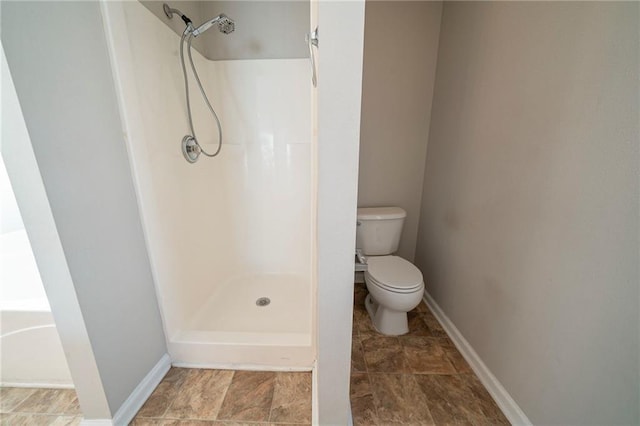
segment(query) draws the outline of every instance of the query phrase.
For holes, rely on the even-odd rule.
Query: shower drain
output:
[[[271,301],[270,300],[269,298],[265,297],[261,297],[256,300],[256,305],[260,307],[263,307],[269,305]]]

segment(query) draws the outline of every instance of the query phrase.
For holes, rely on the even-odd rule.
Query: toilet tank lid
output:
[[[406,211],[399,207],[372,207],[368,208],[357,208],[357,220],[381,220],[400,219],[406,217]]]

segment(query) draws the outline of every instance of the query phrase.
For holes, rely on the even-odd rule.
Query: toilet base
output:
[[[396,336],[405,334],[409,332],[407,316],[406,312],[395,311],[385,308],[375,301],[371,294],[367,294],[365,301],[365,306],[374,327],[377,331],[385,335]]]

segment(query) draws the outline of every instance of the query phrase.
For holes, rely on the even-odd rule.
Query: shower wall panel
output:
[[[193,58],[208,95],[222,122],[224,138],[221,154],[214,158],[201,157],[195,165],[187,163],[180,152],[180,141],[188,131],[184,86],[179,59],[179,37],[137,1],[106,5],[114,71],[121,90],[120,99],[132,164],[138,187],[138,193],[166,331],[169,342],[188,332],[218,329],[215,324],[198,324],[194,318],[212,306],[211,299],[222,291],[262,277],[272,286],[274,277],[282,276],[286,285],[305,286],[298,300],[290,299],[287,303],[300,306],[309,314],[307,334],[311,335],[311,275],[313,230],[312,191],[311,106],[308,62],[304,59],[209,61],[193,50]],[[206,151],[216,151],[217,129],[193,83],[191,92],[197,136]],[[244,293],[238,287],[238,298]],[[288,330],[269,330],[274,333]]]

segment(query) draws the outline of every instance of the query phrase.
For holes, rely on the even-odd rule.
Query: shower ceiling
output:
[[[310,1],[179,1],[178,8],[192,19],[196,27],[212,16],[216,16],[222,10],[241,24],[231,36],[226,37],[218,32],[207,32],[193,42],[193,47],[205,57],[212,60],[241,59],[280,59],[307,58],[308,52],[303,36],[308,32],[310,11]],[[139,1],[179,35],[185,27],[181,20],[169,20],[164,14],[161,1],[141,0]]]

